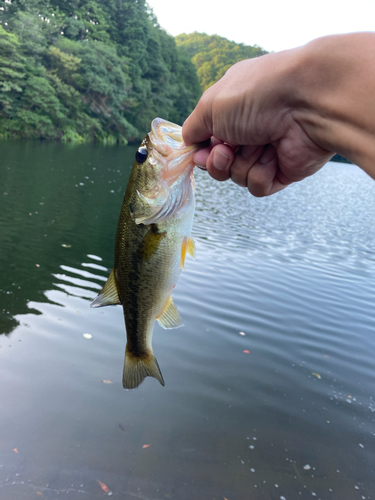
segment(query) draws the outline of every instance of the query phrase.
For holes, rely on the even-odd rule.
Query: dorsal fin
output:
[[[90,305],[90,307],[95,308],[101,307],[109,305],[116,305],[121,304],[118,293],[117,286],[115,278],[114,270],[112,270],[110,275],[102,290]]]
[[[161,315],[157,318],[159,325],[166,329],[177,328],[183,326],[181,318],[177,308],[173,301],[172,296],[170,296],[167,301],[163,311]]]

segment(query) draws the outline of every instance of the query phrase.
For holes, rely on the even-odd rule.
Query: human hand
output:
[[[315,142],[311,137],[310,131],[314,116],[310,111],[308,101],[299,89],[300,73],[299,69],[303,55],[302,48],[299,48],[243,61],[232,66],[221,80],[207,90],[203,95],[196,108],[184,123],[182,131],[184,141],[188,145],[206,140],[211,138],[210,146],[199,150],[193,158],[198,166],[205,167],[212,177],[220,181],[231,179],[240,186],[247,187],[251,194],[259,197],[273,194],[294,182],[299,181],[317,172],[334,154]]]

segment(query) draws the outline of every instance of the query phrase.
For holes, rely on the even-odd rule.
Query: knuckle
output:
[[[232,168],[230,174],[231,180],[238,185],[242,187],[246,187],[247,186],[246,179],[246,173],[244,173],[240,171],[232,166]]]
[[[253,196],[258,197],[264,197],[268,195],[270,190],[270,185],[266,182],[264,178],[256,173],[250,170],[247,179],[247,187],[249,191]]]
[[[230,170],[230,174],[232,181],[242,187],[247,187],[248,183],[248,177],[251,170],[252,164],[246,160],[241,157],[240,155],[236,154]]]

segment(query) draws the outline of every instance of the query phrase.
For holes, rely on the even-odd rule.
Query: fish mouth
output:
[[[168,146],[173,149],[181,149],[184,145],[182,137],[182,127],[178,125],[160,118],[157,118],[152,121],[151,126],[151,139],[155,147],[160,147],[164,150],[169,150]],[[163,150],[159,152],[163,155]]]
[[[157,160],[163,162],[163,177],[169,184],[173,183],[184,171],[188,172],[192,171],[195,165],[193,161],[193,155],[201,146],[195,144],[191,146],[185,146],[182,136],[182,127],[178,125],[160,118],[157,118],[152,121],[151,128],[149,135],[150,142],[155,150],[153,154],[157,156]]]

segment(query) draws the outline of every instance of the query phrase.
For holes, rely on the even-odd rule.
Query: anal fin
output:
[[[117,286],[115,278],[114,270],[112,270],[110,275],[102,290],[90,305],[91,308],[96,308],[105,306],[110,305],[114,305],[121,304],[118,293]]]
[[[165,329],[170,329],[177,328],[183,326],[182,320],[179,313],[177,308],[173,301],[172,296],[170,296],[167,301],[164,309],[161,315],[157,318],[159,325]]]

